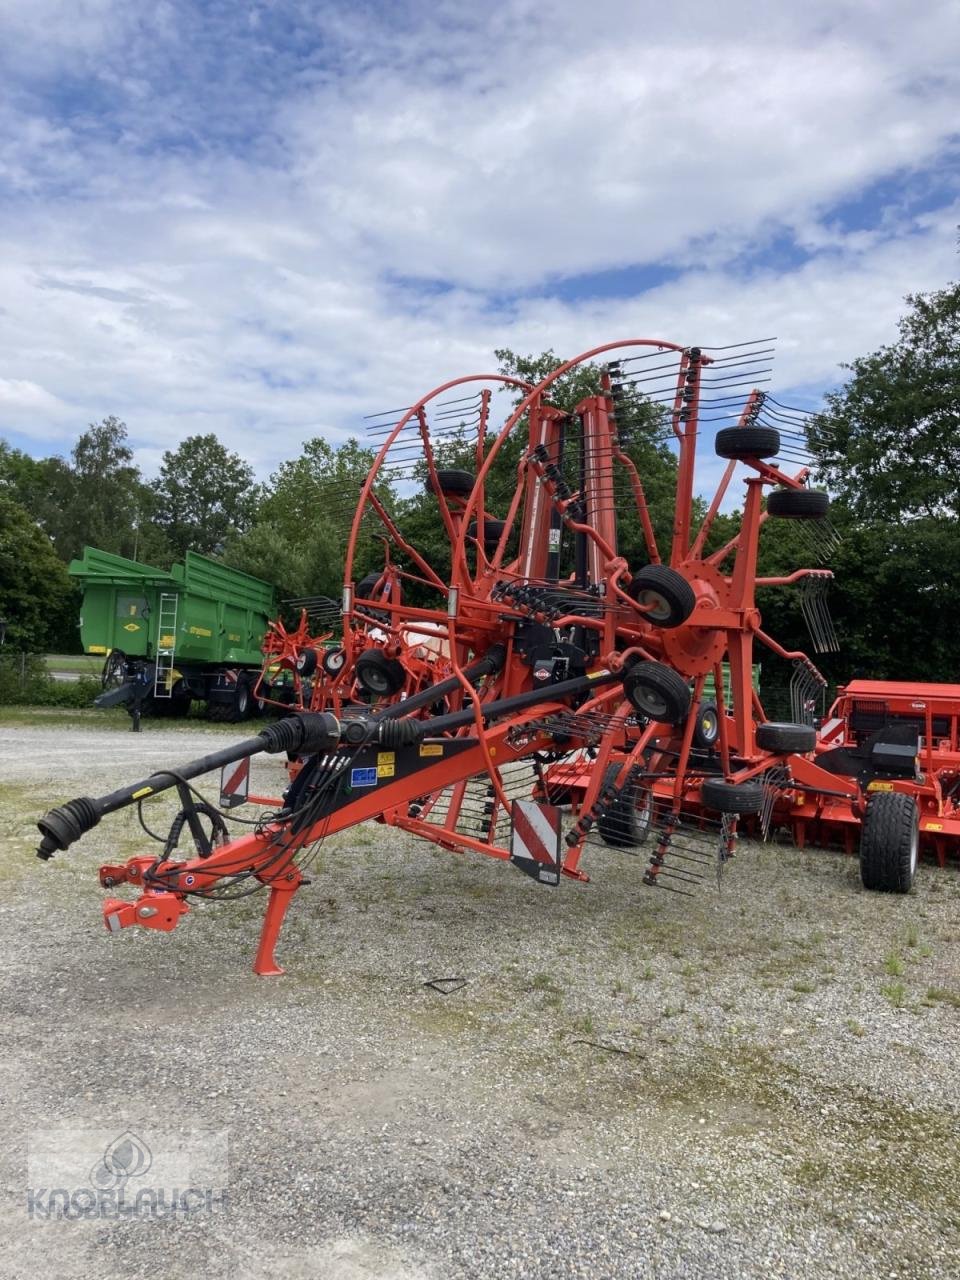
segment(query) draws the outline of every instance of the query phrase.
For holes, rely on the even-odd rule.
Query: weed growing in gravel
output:
[[[946,1004],[954,1008],[960,1009],[960,992],[948,988],[933,986],[926,991],[925,1001],[931,1004],[940,1003]]]
[[[534,975],[531,984],[531,989],[537,991],[558,992],[559,989],[554,979],[549,973],[542,972]]]
[[[792,983],[792,990],[797,993],[802,994],[813,994],[817,989],[817,983],[807,980],[799,980]]]
[[[905,965],[898,953],[892,951],[887,954],[884,960],[884,968],[885,972],[892,976],[901,976],[905,970]]]
[[[903,1008],[906,1003],[906,985],[899,981],[887,984],[881,987],[881,994],[896,1008]]]
[[[852,1018],[848,1018],[845,1024],[849,1032],[856,1037],[861,1038],[866,1034],[866,1030],[860,1022]]]
[[[907,927],[905,934],[905,945],[909,948],[914,948],[918,946],[919,940],[919,928],[916,923],[910,922]]]

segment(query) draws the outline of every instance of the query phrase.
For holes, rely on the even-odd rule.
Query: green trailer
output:
[[[262,660],[260,645],[269,622],[276,616],[276,591],[270,584],[191,551],[168,571],[85,546],[82,557],[70,563],[69,571],[82,585],[81,638],[85,652],[104,656],[104,692],[97,701],[101,705],[127,704],[134,713],[185,714],[194,700],[205,702],[210,719],[240,720],[254,712],[253,688]]]

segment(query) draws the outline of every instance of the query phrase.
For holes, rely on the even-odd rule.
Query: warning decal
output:
[[[532,801],[515,800],[512,805],[511,862],[526,874],[542,883],[557,885],[560,879],[560,854],[562,811],[558,806],[545,805]]]

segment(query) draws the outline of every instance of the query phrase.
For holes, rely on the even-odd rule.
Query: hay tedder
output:
[[[325,647],[326,627],[277,636],[274,652],[302,679],[294,712],[236,745],[102,796],[72,800],[40,819],[42,859],[66,848],[108,814],[174,788],[182,806],[161,851],[100,868],[103,887],[131,886],[135,896],[104,902],[106,927],[172,930],[193,901],[222,901],[267,887],[269,899],[254,968],[260,974],[279,973],[273,951],[284,915],[323,838],[371,818],[455,850],[507,860],[541,884],[588,880],[585,856],[629,854],[645,885],[687,893],[732,857],[741,820],[767,830],[775,812],[810,794],[834,797],[866,819],[862,866],[869,887],[906,892],[916,863],[917,820],[896,792],[867,792],[860,781],[819,764],[811,708],[826,682],[804,652],[786,650],[762,629],[756,588],[801,584],[817,650],[833,643],[821,594],[831,576],[819,563],[831,544],[827,495],[807,487],[801,418],[754,387],[768,347],[699,348],[637,338],[590,350],[533,386],[499,375],[462,377],[439,387],[390,420],[374,419],[380,448],[352,511],[337,648]],[[287,753],[290,781],[283,794],[238,837],[228,837],[223,814],[196,797],[191,779],[262,752]],[[658,543],[635,438],[638,421],[670,443],[676,457],[672,528]],[[816,565],[776,578],[757,577],[758,540],[768,519],[787,519],[803,532]],[[395,491],[426,493],[445,536],[446,560],[417,546],[386,496],[387,478]],[[792,721],[768,721],[753,682],[756,645],[790,665]],[[570,410],[552,403],[551,392],[565,374],[593,368],[595,388]],[[709,505],[696,496],[697,446],[714,435],[717,477]],[[746,487],[741,515],[728,539],[718,538],[720,508],[738,471]],[[356,581],[356,549],[373,531],[383,549],[382,568]],[[511,407],[498,427],[493,422],[496,392],[506,386]],[[176,853],[180,837],[189,830],[194,856]],[[632,564],[623,552],[626,527],[633,529]]]

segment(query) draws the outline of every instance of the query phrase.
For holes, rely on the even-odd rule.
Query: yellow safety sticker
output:
[[[213,634],[210,629],[194,626],[189,627],[189,634],[201,637],[209,637]]]
[[[425,743],[420,745],[419,754],[422,757],[443,756],[443,748],[442,744],[436,743]]]
[[[162,635],[159,641],[161,647],[173,647],[175,644],[175,635]]]
[[[133,793],[132,799],[139,799],[153,793],[153,788],[149,786],[146,786]]]
[[[106,654],[108,651],[106,646],[94,645],[89,645],[87,652],[91,654]]]
[[[893,784],[889,782],[873,781],[868,784],[867,789],[868,792],[886,792],[894,790]]]
[[[395,776],[395,764],[389,764],[377,765],[377,778],[389,778]]]
[[[941,823],[928,822],[924,824],[924,830],[935,831],[943,831],[943,824]]]
[[[587,673],[587,678],[590,680],[595,680],[610,673],[607,669],[601,669],[596,671]]]
[[[135,623],[128,623],[123,625],[125,626],[122,628],[128,632],[135,632],[140,630],[139,624]]]
[[[377,762],[378,768],[382,766],[393,766],[395,763],[395,752],[390,751],[388,752],[379,752],[377,756]]]

